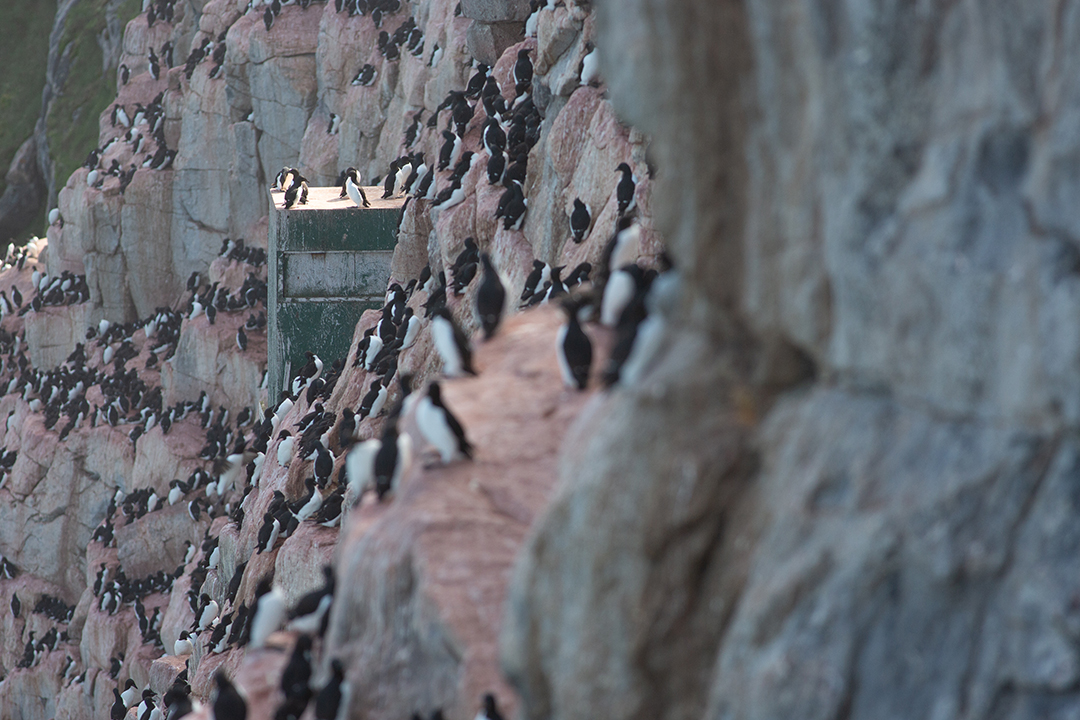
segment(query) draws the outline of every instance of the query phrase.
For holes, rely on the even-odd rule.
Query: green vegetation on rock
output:
[[[69,73],[60,91],[52,104],[46,123],[50,154],[54,162],[54,175],[58,188],[80,166],[89,152],[98,146],[99,116],[116,98],[116,68],[105,68],[103,53],[97,38],[106,28],[106,8],[112,4],[116,9],[116,15],[124,25],[141,11],[141,0],[124,0],[118,3],[113,0],[81,0],[69,11],[60,44],[61,57],[66,57]]]
[[[4,19],[0,26],[0,66],[10,69],[0,76],[0,139],[0,194],[5,188],[4,175],[20,145],[33,134],[36,122],[41,110],[42,91],[45,85],[48,51],[48,41],[56,10],[56,3],[52,0],[29,2],[17,0],[0,0],[0,6]]]

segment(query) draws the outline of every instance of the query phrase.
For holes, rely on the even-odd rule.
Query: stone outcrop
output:
[[[1075,481],[1076,334],[1076,218],[1059,203],[1076,184],[1059,160],[1078,146],[1068,124],[1076,98],[1059,81],[1076,28],[1053,3],[1013,4],[989,14],[942,2],[919,10],[873,2],[857,9],[748,1],[683,5],[645,0],[598,4],[598,29],[604,70],[616,110],[649,135],[658,171],[652,203],[683,283],[682,302],[667,317],[666,348],[638,387],[613,398],[574,434],[588,450],[581,465],[565,464],[559,496],[538,527],[517,569],[503,641],[505,665],[522,697],[523,717],[879,718],[889,716],[1029,718],[1061,715],[1076,706],[1077,653],[1071,636],[1078,542],[1067,488]]]
[[[36,612],[3,619],[4,697],[56,697],[42,709],[19,704],[19,718],[103,716],[115,684],[129,677],[162,693],[184,668],[196,695],[206,699],[220,667],[249,692],[253,716],[270,716],[282,698],[275,682],[296,635],[276,632],[268,649],[211,651],[203,638],[187,661],[165,654],[194,618],[187,591],[208,593],[228,612],[253,599],[257,581],[272,574],[290,603],[322,582],[321,565],[333,564],[339,589],[315,667],[320,684],[333,657],[346,660],[355,716],[386,718],[443,710],[449,719],[471,717],[487,690],[524,718],[1062,717],[1077,703],[1075,478],[1077,311],[1072,109],[1068,72],[1074,13],[1041,2],[988,13],[957,4],[829,9],[790,2],[697,2],[692,13],[663,0],[545,6],[530,21],[519,3],[421,1],[405,5],[424,34],[423,50],[386,61],[376,43],[409,15],[347,17],[329,5],[286,6],[270,31],[240,2],[212,0],[169,25],[128,24],[123,49],[136,75],[119,93],[126,105],[164,93],[166,138],[179,151],[172,170],[139,169],[122,194],[116,177],[89,188],[84,169],[70,177],[42,265],[88,275],[91,302],[3,320],[9,332],[21,326],[35,366],[60,366],[87,324],[146,317],[162,304],[187,309],[184,284],[191,271],[235,288],[246,271],[217,257],[224,237],[263,242],[268,180],[286,163],[323,185],[351,164],[372,180],[406,151],[437,159],[446,113],[426,127],[448,90],[464,88],[474,59],[489,62],[508,102],[517,50],[529,49],[536,65],[532,96],[544,117],[529,159],[524,230],[506,230],[493,216],[503,189],[488,184],[482,163],[463,175],[464,201],[447,209],[412,200],[403,218],[391,278],[400,283],[450,267],[470,235],[490,252],[515,299],[534,259],[567,266],[599,260],[617,218],[615,165],[628,161],[636,174],[643,263],[658,264],[665,249],[677,271],[649,303],[661,341],[635,384],[584,396],[562,390],[551,349],[559,321],[553,308],[509,317],[497,338],[477,347],[480,377],[443,383],[477,450],[476,459],[433,468],[422,447],[393,500],[364,499],[337,530],[307,523],[269,552],[256,552],[259,522],[275,490],[299,498],[312,461],[277,465],[275,437],[237,523],[242,484],[217,507],[230,513],[192,523],[176,506],[119,525],[116,549],[87,541],[116,487],[157,489],[208,464],[199,457],[205,437],[194,417],[131,442],[127,427],[78,429],[62,444],[21,396],[0,398],[0,414],[16,413],[3,443],[19,454],[1,497],[0,548],[24,573],[0,584],[0,603],[50,594],[75,607],[61,647],[16,670],[31,630],[38,639],[53,625]],[[262,408],[259,336],[240,354],[233,339],[247,312],[183,319],[174,354],[150,376],[170,405],[205,392],[212,408]],[[169,593],[148,593],[143,606],[160,610],[162,648],[143,641],[129,606],[109,614],[91,588],[101,562],[134,576],[184,565]],[[171,38],[179,52],[224,33],[227,52],[218,77],[209,63],[147,79],[144,52]],[[354,366],[353,349],[324,409],[355,408],[375,377]],[[419,390],[440,372],[429,329],[398,360]],[[567,217],[575,197],[593,208],[587,242],[571,242]],[[581,86],[581,62],[598,45],[606,85]],[[218,562],[195,587],[205,537],[218,541]],[[475,285],[448,305],[470,331]],[[465,130],[466,147],[480,152],[481,105]],[[281,422],[291,430],[313,407],[304,397]],[[367,63],[378,70],[372,86],[350,84]],[[354,329],[353,348],[379,315],[369,312]],[[378,437],[383,418],[363,420],[360,437]],[[68,654],[83,680],[60,680]],[[590,327],[602,357],[612,338]],[[107,672],[121,651],[127,660],[116,679]],[[118,133],[103,116],[101,143]],[[140,368],[149,350],[136,329]]]
[[[172,657],[173,642],[196,619],[189,595],[209,594],[226,614],[253,600],[257,581],[272,574],[290,604],[322,583],[322,565],[334,564],[340,585],[327,637],[318,646],[316,681],[323,682],[332,656],[346,659],[354,713],[387,718],[442,708],[448,718],[473,717],[482,693],[495,692],[508,713],[516,702],[499,669],[498,638],[512,562],[531,524],[554,491],[559,446],[593,396],[563,391],[553,351],[560,313],[552,308],[506,319],[498,337],[476,349],[481,378],[445,382],[445,395],[478,449],[474,460],[435,468],[430,448],[421,447],[393,502],[366,500],[336,530],[306,523],[271,552],[256,552],[260,521],[276,489],[295,500],[311,472],[310,459],[279,467],[275,439],[268,444],[257,487],[245,488],[244,472],[223,499],[203,487],[226,471],[224,456],[241,437],[252,447],[251,426],[237,427],[227,449],[210,461],[197,409],[165,431],[153,422],[140,435],[135,421],[76,428],[63,441],[29,405],[35,394],[24,390],[2,397],[20,420],[4,440],[19,458],[0,500],[10,494],[0,526],[0,550],[23,570],[17,580],[0,580],[0,603],[29,592],[54,594],[73,607],[57,649],[35,652],[30,667],[19,667],[27,644],[53,625],[34,612],[4,633],[0,695],[26,719],[99,717],[109,712],[113,688],[129,678],[161,695],[184,669],[196,697],[210,696],[213,672],[223,667],[247,691],[255,715],[268,716],[282,700],[275,681],[295,634],[276,633],[269,650],[211,649],[203,632],[191,657]],[[86,335],[101,320],[129,323],[135,357],[126,361],[170,409],[187,403],[219,413],[262,415],[265,336],[249,329],[247,350],[237,351],[236,332],[263,308],[191,317],[187,280],[197,270],[199,289],[215,282],[232,291],[259,269],[220,257],[225,238],[244,238],[248,247],[265,247],[267,185],[282,164],[297,165],[314,183],[329,184],[350,164],[372,180],[404,152],[422,152],[435,163],[448,113],[429,129],[428,122],[449,91],[463,88],[474,72],[468,37],[480,23],[445,0],[413,2],[382,21],[390,32],[411,14],[424,34],[422,49],[389,62],[380,55],[371,17],[335,13],[333,3],[285,7],[270,32],[244,2],[214,0],[185,6],[172,23],[147,24],[145,14],[128,23],[119,52],[133,76],[118,88],[117,103],[131,111],[161,95],[164,141],[178,153],[169,169],[145,168],[107,112],[100,117],[101,156],[95,183],[88,167],[74,172],[59,195],[61,220],[50,227],[42,257],[0,277],[0,286],[18,282],[27,298],[30,271],[85,273],[90,301],[9,318],[0,327],[24,337],[35,369],[70,368],[69,354],[83,342],[90,366],[104,372],[104,346]],[[566,265],[598,260],[615,222],[615,165],[626,160],[637,168],[643,255],[652,263],[660,249],[650,216],[643,138],[618,122],[598,87],[581,87],[576,76],[593,31],[591,14],[576,6],[542,10],[539,37],[521,38],[524,17],[489,21],[516,25],[492,63],[507,102],[514,101],[512,69],[519,48],[533,49],[539,62],[533,89],[544,114],[526,185],[530,206],[524,231],[506,230],[493,216],[503,188],[488,184],[483,162],[465,174],[466,201],[443,211],[424,199],[411,202],[403,218],[390,278],[405,285],[425,268],[448,269],[471,235],[488,249],[515,299],[535,258]],[[171,480],[197,477],[197,468],[209,473],[182,503],[131,517],[115,512],[115,546],[89,541],[114,497],[150,489],[165,498]],[[139,599],[161,642],[142,636],[131,601],[110,609],[100,573],[132,579],[168,573],[168,590],[153,589]],[[324,408],[333,413],[358,406],[374,376],[354,366],[353,350]],[[419,391],[440,372],[429,329],[398,360]],[[177,337],[154,363],[148,320],[164,308],[177,320]],[[581,246],[569,242],[568,213],[576,196],[594,207],[593,231]],[[224,62],[213,78],[209,59],[186,77],[182,64],[190,48],[223,38]],[[461,325],[473,330],[475,283],[448,302]],[[177,66],[151,79],[145,56],[172,41]],[[34,533],[60,550],[49,558],[28,558],[15,539]],[[479,154],[484,111],[480,105],[464,136],[468,149]],[[368,88],[350,82],[365,62],[377,66],[377,81]],[[292,429],[313,408],[302,398],[280,427]],[[186,505],[192,496],[215,510],[192,523]],[[379,437],[384,418],[362,421],[360,438]],[[41,707],[26,701],[41,685],[56,699]],[[370,312],[357,324],[353,346],[379,317]],[[103,171],[113,162],[135,170],[127,181]],[[106,400],[96,384],[86,394],[94,410]],[[332,433],[338,476],[345,455]],[[418,291],[409,304],[419,315],[426,294]],[[211,540],[217,543],[216,567],[207,569]],[[402,138],[414,122],[420,132],[410,144]],[[420,443],[414,420],[403,426]],[[396,381],[389,402],[401,399]]]

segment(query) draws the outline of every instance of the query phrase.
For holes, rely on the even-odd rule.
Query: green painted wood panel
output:
[[[268,240],[268,330],[269,400],[273,404],[296,370],[306,362],[306,351],[316,352],[327,364],[348,354],[355,326],[364,310],[381,307],[385,294],[403,199],[380,201],[381,188],[371,188],[367,195],[373,201],[370,208],[356,208],[350,201],[338,199],[338,188],[310,188],[310,204],[284,211],[280,192],[271,194]]]

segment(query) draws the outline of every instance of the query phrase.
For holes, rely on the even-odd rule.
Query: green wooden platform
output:
[[[382,187],[364,188],[372,207],[360,209],[347,199],[339,199],[339,188],[310,188],[308,204],[284,210],[284,193],[271,192],[268,246],[268,333],[269,399],[272,405],[297,369],[306,362],[305,351],[313,351],[329,366],[332,361],[348,355],[355,326],[364,310],[382,306],[389,277],[400,212],[405,199],[381,200]]]

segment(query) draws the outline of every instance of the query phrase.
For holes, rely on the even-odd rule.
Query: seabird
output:
[[[464,430],[459,421],[444,404],[441,397],[441,389],[438,381],[432,381],[428,387],[427,394],[419,399],[416,405],[416,421],[419,429],[424,438],[437,449],[443,463],[447,464],[457,457],[463,456],[471,459],[473,448],[466,438]]]
[[[503,720],[503,717],[497,708],[494,694],[488,693],[483,696],[483,707],[478,713],[474,720]]]
[[[406,349],[412,346],[415,342],[420,330],[422,323],[419,317],[415,315],[412,308],[408,307],[405,311],[402,324],[399,330],[399,336],[401,339],[401,349]]]
[[[173,647],[173,654],[177,656],[187,655],[193,653],[194,648],[188,631],[184,630],[180,634]]]
[[[218,616],[219,608],[218,603],[207,594],[203,593],[201,598],[202,608],[199,614],[196,628],[200,631],[206,630]]]
[[[332,602],[335,588],[335,582],[333,568],[326,564],[323,568],[324,582],[322,587],[303,596],[289,612],[287,630],[308,634],[318,633],[322,635],[329,619],[329,609]]]
[[[281,532],[281,523],[273,513],[268,512],[264,514],[263,523],[258,534],[257,541],[257,554],[272,551]]]
[[[214,720],[247,720],[247,704],[237,689],[229,680],[224,669],[218,669],[214,677],[217,690],[216,697],[213,703],[213,714]]]
[[[570,216],[570,224],[573,241],[578,244],[582,242],[586,233],[588,232],[591,222],[591,209],[583,202],[579,198],[575,198],[573,211]]]
[[[399,433],[396,416],[392,416],[386,424],[379,449],[374,458],[373,476],[376,494],[380,502],[387,495],[395,492],[401,479],[411,463],[412,440],[408,433]]]
[[[504,177],[507,164],[507,157],[505,152],[499,151],[491,154],[487,164],[487,172],[489,185],[497,185],[502,183]]]
[[[610,327],[617,325],[624,310],[634,297],[644,278],[644,270],[636,264],[628,264],[612,273],[605,284],[601,303],[600,320],[603,325]]]
[[[583,57],[580,78],[580,85],[587,86],[599,81],[599,60],[597,50],[588,45],[590,51]]]
[[[351,167],[345,171],[345,178],[342,187],[342,193],[347,195],[352,202],[358,207],[371,207],[360,183],[360,177],[358,172],[355,168]]]
[[[359,71],[356,76],[352,81],[351,85],[364,86],[371,86],[377,77],[377,70],[370,64],[365,64]]]
[[[471,351],[468,338],[454,320],[450,311],[443,305],[435,310],[431,325],[434,344],[443,361],[443,373],[449,377],[458,377],[464,374],[476,375],[472,365]]]
[[[301,701],[305,707],[312,694],[309,685],[312,672],[311,664],[312,656],[312,637],[308,635],[300,635],[296,641],[289,661],[282,672],[279,684],[287,702],[294,699]],[[302,713],[302,709],[298,701],[295,708]]]
[[[367,417],[376,417],[385,405],[389,391],[384,383],[378,377],[372,383],[369,390],[362,399],[359,411],[359,418],[363,419]]]
[[[513,68],[513,76],[515,83],[516,94],[519,96],[528,91],[531,86],[533,75],[533,66],[529,56],[530,49],[526,48],[518,51],[517,59]]]
[[[438,166],[439,171],[445,170],[458,162],[462,151],[462,141],[460,137],[448,130],[444,130],[442,134],[444,138],[444,142],[440,151]]]
[[[124,690],[120,695],[126,707],[129,708],[134,707],[141,697],[140,692],[134,680],[130,678],[126,681]]]
[[[315,704],[315,720],[339,720],[339,716],[343,715],[349,704],[348,699],[349,685],[344,680],[344,668],[340,659],[334,658],[331,662],[331,668],[332,676],[318,693]]]
[[[110,716],[111,720],[124,720],[127,714],[127,708],[121,696],[120,690],[114,687],[113,689],[114,697],[115,698],[110,710]]]
[[[587,386],[592,360],[592,343],[581,327],[577,316],[579,304],[568,300],[562,306],[567,316],[567,322],[558,330],[556,350],[560,371],[566,387],[584,390]]]
[[[550,281],[550,266],[539,260],[533,260],[533,269],[527,277],[520,299],[522,302],[526,302],[536,291]]]
[[[637,178],[627,163],[623,162],[616,167],[616,172],[621,172],[622,176],[617,185],[616,190],[616,194],[618,209],[618,213],[620,217],[633,210],[636,206],[636,200],[635,195]]]
[[[501,320],[506,298],[506,292],[500,278],[491,261],[489,254],[485,252],[480,255],[480,259],[483,266],[483,272],[476,296],[476,312],[486,338],[490,339],[494,334]]]
[[[293,506],[297,508],[295,515],[297,522],[302,523],[317,512],[323,503],[323,497],[317,484],[317,478],[309,477],[304,481],[309,493]],[[326,477],[325,483],[329,478],[328,473]]]
[[[249,644],[251,648],[261,648],[272,633],[279,629],[285,614],[284,596],[278,588],[274,586],[269,578],[263,578],[257,586],[255,608],[251,621],[250,639]]]

